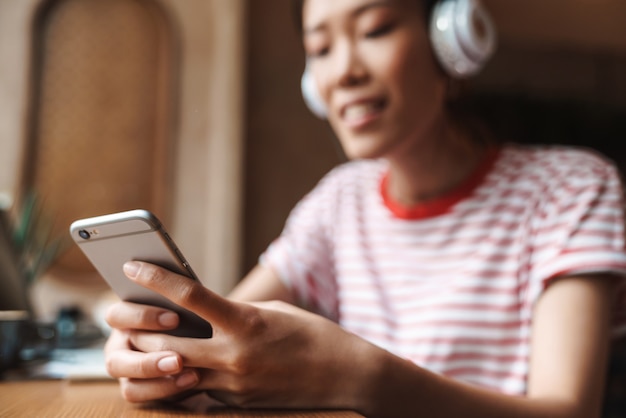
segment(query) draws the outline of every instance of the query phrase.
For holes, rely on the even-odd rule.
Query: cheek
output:
[[[397,52],[387,62],[386,72],[389,76],[392,97],[401,114],[408,118],[415,118],[416,113],[422,115],[440,111],[444,107],[447,85],[447,80],[430,53],[429,46],[423,46],[422,49]]]

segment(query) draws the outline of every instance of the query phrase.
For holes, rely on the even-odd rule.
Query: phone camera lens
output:
[[[80,229],[78,233],[80,237],[86,240],[90,238],[90,233],[86,230],[82,229],[81,231]]]

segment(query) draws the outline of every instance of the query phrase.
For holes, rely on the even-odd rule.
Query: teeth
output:
[[[370,103],[354,104],[347,107],[344,114],[344,118],[347,120],[352,120],[361,118],[365,116],[369,113],[373,112],[377,110],[379,106],[375,103],[369,102]]]

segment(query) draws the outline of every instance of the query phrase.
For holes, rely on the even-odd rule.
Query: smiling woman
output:
[[[370,0],[302,1],[302,36],[307,59],[307,83],[317,95],[324,114],[350,161],[331,170],[292,211],[281,235],[266,249],[257,265],[227,299],[181,277],[150,264],[138,263],[125,271],[131,280],[158,292],[213,324],[214,338],[190,341],[155,332],[173,327],[157,320],[168,311],[124,302],[111,309],[108,321],[115,329],[107,345],[108,370],[121,381],[124,397],[135,402],[164,398],[195,388],[227,404],[245,407],[348,408],[369,416],[589,418],[600,415],[610,333],[624,328],[623,292],[626,264],[622,186],[615,165],[598,154],[571,147],[526,146],[482,140],[451,113],[447,102],[451,81],[471,66],[461,65],[458,52],[483,65],[489,55],[489,16],[478,0],[440,0],[428,15],[416,0]],[[464,35],[441,41],[432,26]],[[438,55],[440,41],[455,53]]]

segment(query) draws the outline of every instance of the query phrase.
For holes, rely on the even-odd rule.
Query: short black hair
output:
[[[302,17],[304,2],[306,0],[294,0],[292,1],[294,20],[296,24],[296,28],[298,31],[302,31],[303,25]],[[420,3],[424,8],[425,15],[428,21],[434,5],[440,0],[416,0],[416,3]]]

